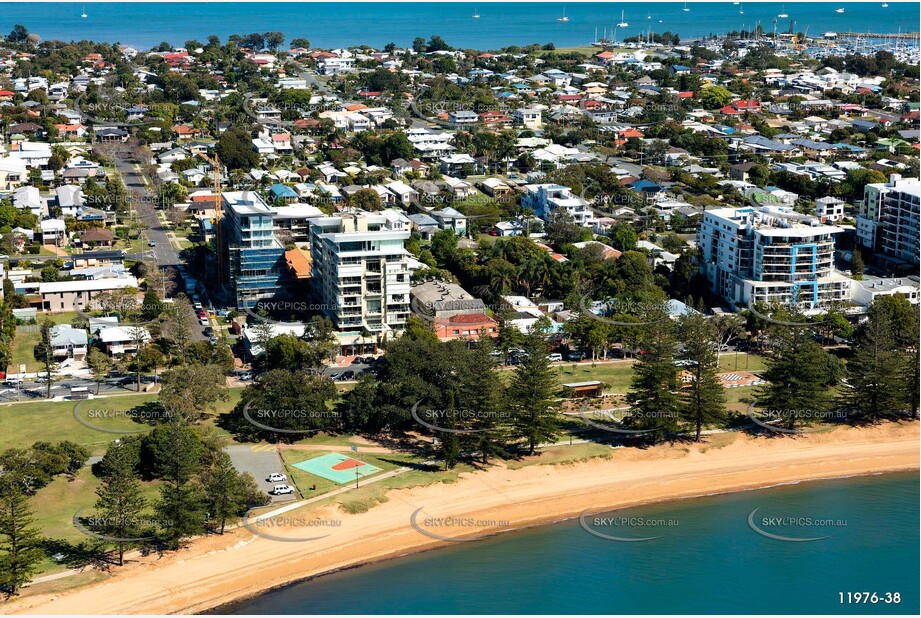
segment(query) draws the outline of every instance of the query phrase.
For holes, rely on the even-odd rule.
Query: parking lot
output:
[[[226,447],[226,451],[229,455],[234,466],[240,473],[247,472],[253,475],[260,489],[270,495],[273,504],[293,501],[297,499],[297,494],[289,494],[278,496],[269,494],[275,484],[292,484],[291,480],[276,483],[267,481],[266,478],[273,473],[284,473],[284,467],[275,447],[265,444],[256,445],[233,445]]]

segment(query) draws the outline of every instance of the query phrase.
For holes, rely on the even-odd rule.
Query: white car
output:
[[[282,484],[280,485],[275,485],[271,493],[275,495],[294,494],[294,489],[290,486],[286,484]]]
[[[199,319],[199,323],[203,326],[208,326],[210,323],[207,317],[203,317]]]
[[[271,473],[266,480],[269,482],[282,482],[287,480],[286,475],[281,473]]]
[[[559,353],[552,353],[548,355],[548,360],[551,362],[561,362],[563,359],[561,354]]]

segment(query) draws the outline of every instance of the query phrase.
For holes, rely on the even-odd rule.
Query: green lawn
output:
[[[37,492],[29,501],[34,513],[35,523],[41,530],[44,537],[74,544],[85,542],[94,542],[93,538],[79,531],[73,524],[73,515],[82,510],[82,516],[92,515],[97,497],[96,491],[101,481],[93,475],[90,466],[85,466],[71,479],[63,475],[57,477],[48,485]],[[153,504],[159,496],[156,482],[144,482],[142,486],[142,494],[149,505]],[[68,567],[49,557],[41,563],[42,572],[49,573],[63,570]]]
[[[51,402],[42,400],[0,406],[0,449],[28,446],[37,441],[57,441],[65,438],[86,446],[95,454],[103,453],[107,444],[117,438],[119,434],[102,431],[83,424],[74,418],[75,402]],[[152,426],[136,422],[122,413],[138,406],[155,402],[158,396],[151,394],[128,394],[85,401],[80,407],[79,413],[82,418],[90,420],[93,425],[116,430],[148,430]],[[216,405],[218,413],[229,411],[239,401],[240,389],[228,389],[229,400]],[[203,421],[203,425],[211,425],[215,421],[213,417]],[[225,430],[217,429],[219,433],[226,434]]]

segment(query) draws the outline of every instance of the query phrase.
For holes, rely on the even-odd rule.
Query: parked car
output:
[[[199,319],[199,323],[203,326],[208,326],[209,324],[207,317],[200,317]]]
[[[572,361],[580,361],[586,359],[586,353],[579,351],[569,352],[567,356],[567,360]]]
[[[355,375],[355,372],[350,370],[346,370],[348,371],[343,372],[341,378],[343,380],[349,380],[354,379]]]
[[[363,357],[359,356],[356,356],[351,363],[352,364],[362,364],[366,361]]]
[[[254,376],[252,372],[244,372],[237,375],[237,378],[242,381],[248,381],[252,380]]]
[[[266,480],[269,482],[282,482],[287,480],[286,474],[280,473],[273,473],[268,476]]]
[[[49,379],[47,375],[37,375],[36,378],[36,382],[42,384],[47,383]]]
[[[212,335],[209,338],[209,343],[213,345],[215,345],[218,343],[218,339],[216,336]]]
[[[286,484],[281,484],[279,485],[275,485],[270,493],[276,495],[293,494],[295,490],[290,486]]]
[[[563,359],[562,354],[558,353],[550,353],[548,356],[549,361],[554,362],[561,362]]]
[[[156,242],[151,240],[152,241],[148,241],[148,243],[149,247],[154,248],[156,247]]]
[[[22,378],[7,378],[4,383],[6,386],[15,388],[21,386],[24,382]]]
[[[330,379],[335,380],[333,381],[338,380],[340,379],[342,374],[337,372],[335,373],[330,374]]]

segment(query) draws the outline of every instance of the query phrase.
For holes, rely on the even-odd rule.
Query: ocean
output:
[[[843,1],[836,5],[828,2],[686,3],[690,11],[683,11],[684,3],[560,3],[436,3],[346,2],[341,3],[205,2],[171,3],[126,2],[58,3],[0,3],[0,32],[6,33],[19,22],[44,39],[104,41],[148,49],[165,41],[177,47],[192,39],[203,41],[212,33],[224,39],[232,33],[282,31],[288,39],[307,37],[314,46],[329,48],[365,44],[381,48],[390,41],[405,47],[416,37],[442,36],[450,45],[461,48],[494,49],[511,45],[552,42],[558,47],[587,45],[608,28],[610,33],[623,14],[629,26],[617,29],[617,39],[646,32],[678,32],[684,39],[736,29],[754,29],[759,22],[766,31],[773,30],[775,17],[779,33],[791,28],[815,35],[830,31],[887,33],[919,31],[919,2],[890,2],[884,9],[881,2],[853,3]],[[565,14],[569,22],[556,21]],[[776,17],[785,12],[789,18]],[[843,6],[845,13],[834,11]]]
[[[630,518],[616,526],[588,515],[585,526],[617,538],[660,538],[639,542],[614,541],[590,534],[575,520],[519,531],[327,575],[281,589],[218,611],[235,614],[527,614],[660,613],[721,614],[918,614],[919,474],[900,473],[805,483],[634,508],[607,515]],[[753,528],[788,539],[821,538],[814,541],[777,540],[756,532]],[[846,593],[877,593],[865,603]]]

